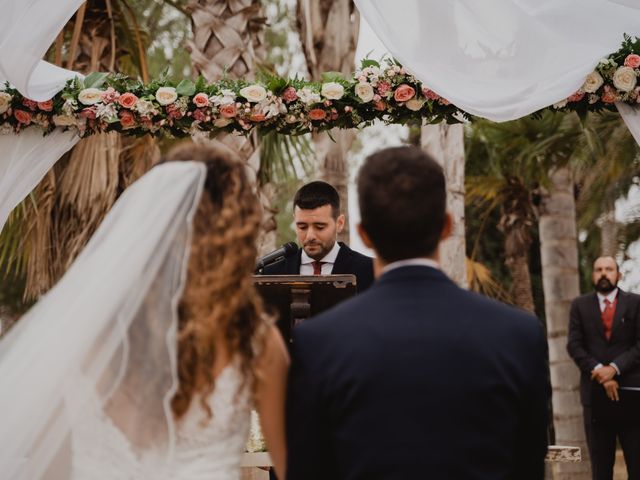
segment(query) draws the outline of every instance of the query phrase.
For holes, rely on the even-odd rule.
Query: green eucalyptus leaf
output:
[[[85,77],[84,82],[84,88],[100,88],[104,84],[108,77],[110,73],[102,72],[93,72]]]
[[[186,96],[191,96],[195,94],[196,88],[195,84],[189,79],[185,79],[180,82],[176,88],[177,95]]]

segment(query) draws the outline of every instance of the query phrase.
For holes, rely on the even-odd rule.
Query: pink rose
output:
[[[582,100],[584,98],[585,94],[585,93],[581,91],[577,91],[569,97],[568,96],[567,101],[571,103],[574,102],[578,102]]]
[[[178,119],[178,120],[184,117],[184,113],[178,108],[173,104],[171,104],[166,107],[167,116],[171,119]]]
[[[53,110],[53,102],[52,100],[48,100],[44,102],[38,102],[37,105],[39,109],[43,111],[50,112]]]
[[[128,92],[126,92],[119,97],[117,101],[123,107],[128,109],[132,109],[136,104],[138,101],[138,97],[132,93]]]
[[[317,121],[324,120],[326,117],[326,112],[322,109],[317,108],[309,111],[309,118],[312,120]]]
[[[22,104],[31,110],[34,111],[37,109],[38,103],[35,101],[26,98],[24,98]]]
[[[630,54],[625,58],[624,65],[625,66],[633,68],[637,68],[640,67],[640,55],[634,54]]]
[[[205,121],[207,118],[207,116],[205,112],[201,109],[196,109],[193,113],[193,118],[198,121],[201,122]]]
[[[237,108],[235,104],[228,104],[226,105],[222,105],[219,110],[220,113],[222,117],[227,118],[234,118],[237,114]]]
[[[377,90],[379,95],[384,96],[391,90],[391,84],[387,82],[382,81],[378,83]]]
[[[394,93],[394,99],[398,102],[405,102],[409,100],[414,97],[415,93],[415,89],[407,84],[402,84],[398,86]]]
[[[136,123],[136,120],[134,115],[132,112],[124,110],[119,113],[120,120],[121,126],[122,124],[123,129],[129,129],[135,127]]]
[[[203,108],[208,106],[209,104],[209,100],[208,95],[202,92],[197,94],[196,94],[193,99],[193,103],[199,108]]]
[[[92,108],[85,108],[80,112],[80,116],[89,119],[95,119],[96,117],[96,110]]]
[[[20,123],[25,125],[29,125],[31,122],[31,115],[29,112],[22,110],[15,110],[14,112],[14,116],[18,121]]]
[[[282,95],[284,100],[286,103],[290,103],[297,100],[298,96],[296,91],[294,87],[288,86],[284,91]]]
[[[112,103],[118,100],[120,96],[119,92],[116,91],[113,87],[112,87],[107,88],[103,93],[102,91],[101,98],[103,103],[108,104]]]
[[[445,106],[450,105],[450,102],[446,99],[442,97],[440,97],[438,101],[439,101],[440,104],[445,105]]]
[[[431,100],[437,100],[439,99],[439,95],[432,90],[425,87],[422,90],[423,95],[428,99]]]
[[[611,104],[615,103],[618,99],[618,97],[614,89],[613,89],[608,85],[604,87],[604,92],[602,96],[602,101],[605,103]]]

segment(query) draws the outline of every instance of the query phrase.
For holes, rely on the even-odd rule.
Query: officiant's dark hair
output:
[[[294,209],[297,205],[300,209],[311,210],[327,205],[331,205],[333,218],[336,219],[340,214],[340,198],[336,189],[328,183],[323,181],[313,181],[302,186],[295,194],[293,202]]]
[[[358,175],[357,184],[362,227],[368,235],[380,257],[387,262],[432,255],[436,250],[445,224],[446,210],[446,190],[444,174],[439,164],[419,148],[405,146],[385,149],[373,154],[367,158]]]

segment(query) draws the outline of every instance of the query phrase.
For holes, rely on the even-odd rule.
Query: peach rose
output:
[[[625,58],[624,62],[624,66],[630,67],[632,68],[636,68],[640,67],[640,55],[634,54],[630,54]]]
[[[602,96],[602,100],[604,103],[608,103],[610,104],[614,103],[618,100],[618,96],[617,96],[615,91],[609,86],[608,85],[604,87],[604,92]]]
[[[53,102],[52,100],[48,100],[46,101],[37,103],[38,108],[43,111],[50,112],[53,110]]]
[[[118,98],[118,103],[123,107],[128,109],[132,109],[136,104],[138,101],[138,97],[132,93],[128,92],[127,92],[123,94]]]
[[[379,100],[374,102],[374,109],[378,111],[383,111],[387,108],[387,104],[383,100]]]
[[[250,116],[250,120],[254,122],[261,122],[265,120],[266,118],[266,116],[262,113],[258,112],[256,113],[252,113]]]
[[[235,104],[228,104],[226,105],[222,105],[219,110],[221,116],[227,119],[234,118],[237,114],[237,108]]]
[[[324,110],[316,108],[317,109],[314,109],[310,110],[308,115],[311,120],[317,121],[324,120],[326,117],[326,113]]]
[[[129,129],[135,127],[136,123],[135,117],[133,113],[129,111],[121,111],[119,115],[120,118],[120,122],[124,130],[125,129]]]
[[[199,108],[203,108],[208,106],[209,104],[209,100],[208,95],[202,92],[197,94],[193,97],[193,103]]]
[[[394,93],[394,99],[398,102],[405,102],[409,100],[414,97],[415,93],[415,89],[407,84],[402,84],[398,86]]]
[[[15,110],[14,112],[14,116],[18,121],[20,123],[25,125],[29,125],[31,122],[31,115],[29,112],[22,110]]]

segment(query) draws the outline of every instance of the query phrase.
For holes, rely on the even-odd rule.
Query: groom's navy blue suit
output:
[[[549,384],[545,336],[536,317],[461,289],[438,270],[425,266],[406,266],[387,272],[369,290],[295,328],[287,410],[288,480],[391,480],[542,479],[547,442]]]

